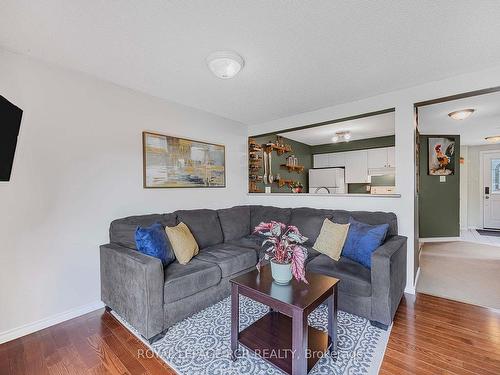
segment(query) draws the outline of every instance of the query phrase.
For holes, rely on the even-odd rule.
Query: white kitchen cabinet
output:
[[[377,148],[375,149],[370,149],[367,151],[368,155],[368,167],[369,169],[380,168],[386,168],[388,163],[388,149],[386,148]]]
[[[354,151],[342,153],[345,155],[345,177],[346,183],[368,183],[368,153],[365,149],[360,151]]]
[[[391,168],[395,168],[395,147],[386,147],[373,149],[368,150],[368,169]]]
[[[328,154],[329,156],[329,166],[332,167],[344,167],[345,165],[345,153],[343,152],[339,152],[335,153]]]
[[[314,168],[325,168],[330,166],[329,163],[329,154],[317,154],[313,155],[313,164]]]
[[[392,168],[396,167],[395,158],[395,147],[388,147],[387,150],[388,157],[387,158],[387,166]]]

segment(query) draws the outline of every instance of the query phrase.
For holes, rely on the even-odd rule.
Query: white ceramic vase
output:
[[[273,259],[271,259],[270,264],[271,262],[271,266],[272,276],[275,282],[282,285],[287,284],[291,281],[292,278],[291,263],[278,263]]]

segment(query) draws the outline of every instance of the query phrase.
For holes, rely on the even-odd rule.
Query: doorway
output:
[[[500,230],[500,151],[498,152],[484,152],[481,154],[482,176],[482,200],[483,222],[483,229],[489,229]]]
[[[419,292],[492,308],[500,309],[500,289],[497,281],[500,268],[500,87],[420,103],[416,105],[418,138],[417,143],[418,156],[417,171],[418,200],[415,204],[419,214],[419,229],[421,250],[419,260],[420,270],[415,289]]]

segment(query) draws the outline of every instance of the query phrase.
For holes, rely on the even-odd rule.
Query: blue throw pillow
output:
[[[137,248],[141,253],[158,258],[162,261],[164,267],[171,263],[176,259],[172,249],[164,228],[161,223],[155,223],[148,227],[137,227],[135,234],[135,239]]]
[[[342,251],[342,255],[361,264],[366,267],[371,269],[371,254],[385,241],[389,226],[388,224],[374,225],[367,224],[354,220],[352,217],[348,220],[350,225],[345,243]]]

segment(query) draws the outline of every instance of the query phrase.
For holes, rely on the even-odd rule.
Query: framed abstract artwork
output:
[[[428,169],[428,174],[441,176],[452,175],[455,173],[455,139],[446,137],[428,137],[428,160],[429,164]]]
[[[214,188],[226,186],[225,165],[225,147],[226,146],[147,132],[143,132],[143,188]]]

